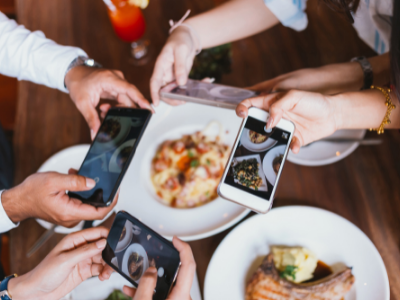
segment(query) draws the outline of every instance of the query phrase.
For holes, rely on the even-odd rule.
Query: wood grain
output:
[[[373,147],[361,147],[348,157],[338,163],[322,167],[304,167],[287,163],[281,179],[275,206],[294,205],[309,205],[324,208],[343,216],[361,228],[377,247],[385,263],[391,284],[391,299],[400,300],[400,202],[400,162],[399,158],[400,137],[397,131],[384,134],[384,145]],[[279,25],[255,36],[233,43],[233,58],[232,73],[223,77],[224,83],[239,86],[248,86],[295,69],[318,66],[329,63],[346,61],[357,55],[373,56],[374,52],[358,39],[356,32],[343,18],[327,9],[317,0],[309,0],[308,5],[309,27],[300,33]],[[82,47],[88,54],[106,67],[122,70],[129,81],[134,83],[149,98],[149,82],[155,58],[145,66],[137,67],[129,64],[129,46],[121,41],[113,34],[102,0],[18,0],[17,4],[19,21],[31,30],[43,30],[46,35],[60,43]],[[14,145],[17,165],[16,184],[37,170],[44,161],[59,150],[72,145],[89,142],[89,131],[83,119],[66,94],[22,81],[19,86],[17,120]],[[146,36],[151,40],[154,53],[159,52],[168,35],[168,19],[178,20],[189,7],[195,14],[214,7],[216,0],[151,0],[149,6],[144,12],[148,24]],[[34,220],[27,220],[11,233],[11,268],[13,272],[24,273],[35,267],[56,244],[62,235],[55,236],[29,260],[25,256],[27,250],[44,230]],[[200,286],[203,287],[206,270],[212,255],[229,230],[215,236],[190,243],[197,262]]]

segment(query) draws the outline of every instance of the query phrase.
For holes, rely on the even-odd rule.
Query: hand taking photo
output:
[[[21,276],[11,279],[8,284],[8,290],[12,296],[12,300],[24,300],[28,299],[35,300],[56,300],[62,298],[87,279],[102,274],[104,267],[104,263],[101,256],[102,251],[106,245],[106,240],[108,233],[108,229],[100,227],[96,227],[67,235],[46,257],[38,266],[31,271]]]
[[[115,100],[118,105],[128,107],[134,107],[138,106],[145,109],[153,110],[150,104],[135,86],[126,81],[122,72],[115,70],[97,69],[84,66],[78,66],[71,69],[67,74],[65,78],[65,84],[70,93],[70,97],[84,117],[90,128],[92,140],[93,139],[101,124],[96,108],[101,98]],[[105,104],[100,107],[102,114],[111,107],[109,104]]]
[[[70,198],[65,191],[82,191],[91,190],[95,185],[95,180],[78,175],[77,171],[71,169],[68,175],[54,172],[38,173],[31,175],[20,184],[9,190],[4,191],[1,197],[2,204],[10,220],[16,223],[32,217],[42,219],[49,222],[67,227],[73,227],[83,220],[101,220],[112,210],[118,201],[118,194],[110,207],[97,207],[82,203],[79,199]]]
[[[173,246],[178,250],[180,254],[181,266],[177,278],[176,283],[171,292],[167,298],[169,300],[191,300],[190,292],[193,280],[196,270],[196,264],[190,246],[176,237],[173,237]],[[141,277],[139,285],[137,289],[124,286],[123,290],[125,294],[133,298],[133,300],[152,300],[153,294],[157,281],[157,269],[153,267],[149,267]],[[109,278],[112,272],[112,268],[108,267],[102,273],[99,277],[101,281]]]

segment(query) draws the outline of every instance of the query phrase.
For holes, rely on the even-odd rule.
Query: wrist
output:
[[[20,202],[20,198],[18,195],[18,186],[9,190],[5,190],[2,194],[1,197],[1,201],[3,208],[6,213],[8,217],[13,223],[17,223],[22,221],[28,218],[29,216],[24,215],[24,210],[23,206]]]
[[[32,299],[32,296],[28,289],[24,286],[24,282],[26,279],[26,275],[22,275],[22,276],[15,277],[11,279],[8,283],[8,287],[7,289],[9,293],[13,300]]]
[[[343,112],[342,105],[341,97],[341,93],[337,95],[329,96],[325,96],[329,104],[330,109],[331,113],[331,120],[332,120],[335,131],[339,130],[344,128],[344,120],[345,120],[342,113]]]

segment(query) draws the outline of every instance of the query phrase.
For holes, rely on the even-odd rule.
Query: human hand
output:
[[[9,190],[4,191],[1,197],[2,204],[9,218],[16,223],[31,217],[43,219],[52,223],[68,227],[73,227],[83,220],[101,220],[112,210],[118,201],[118,193],[112,204],[108,207],[95,207],[84,203],[77,199],[71,198],[66,194],[66,190],[71,191],[82,191],[91,190],[95,185],[95,180],[81,176],[76,174],[76,170],[71,169],[68,175],[54,172],[38,173],[32,175],[19,185]]]
[[[339,128],[335,115],[336,107],[330,96],[315,93],[293,90],[285,92],[274,93],[244,100],[236,107],[236,112],[239,117],[245,118],[248,114],[248,108],[253,107],[257,107],[264,110],[269,111],[270,115],[266,127],[271,128],[275,127],[282,118],[292,121],[296,126],[290,147],[293,153],[298,153],[301,146],[330,135]]]
[[[151,95],[154,105],[158,107],[160,100],[159,94],[161,87],[175,80],[178,85],[185,85],[195,56],[194,42],[189,29],[182,26],[175,29],[170,36],[160,53],[156,61],[153,73],[150,82],[150,87]],[[179,105],[184,103],[183,101],[168,99],[162,99],[170,105]]]
[[[57,300],[65,296],[81,283],[87,279],[101,274],[105,264],[102,258],[101,253],[106,245],[106,238],[108,234],[108,229],[100,227],[96,227],[67,235],[46,257],[38,266],[28,273],[18,277],[14,278],[9,281],[8,289],[14,300],[26,299],[37,300]]]
[[[180,252],[181,266],[177,278],[176,283],[171,292],[167,298],[169,300],[191,300],[190,292],[196,269],[196,264],[190,246],[176,237],[173,237],[173,245]],[[157,280],[157,269],[150,266],[141,278],[138,288],[134,289],[126,286],[123,289],[124,293],[133,298],[133,300],[152,300],[153,292],[156,286]]]
[[[116,100],[118,105],[128,107],[134,107],[138,106],[153,111],[150,104],[135,86],[129,83],[124,78],[122,71],[93,68],[82,66],[78,66],[71,69],[65,76],[65,84],[70,93],[70,97],[87,122],[90,129],[92,139],[94,138],[101,124],[96,108],[101,98]],[[110,104],[105,104],[99,107],[103,112],[110,108]]]

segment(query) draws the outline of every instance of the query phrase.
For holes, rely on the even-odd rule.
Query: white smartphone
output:
[[[227,164],[225,170],[218,187],[218,194],[223,198],[237,203],[260,213],[266,213],[271,209],[275,193],[288,151],[295,127],[293,123],[287,120],[282,119],[275,128],[266,131],[266,124],[269,117],[268,112],[253,107],[249,109],[248,117],[243,121]]]
[[[248,98],[257,96],[257,93],[246,89],[239,88],[216,84],[194,80],[189,79],[186,85],[183,86],[179,86],[174,82],[167,85],[161,89],[160,94],[161,98],[163,99],[167,98],[202,104],[232,109],[235,109],[240,102]]]

